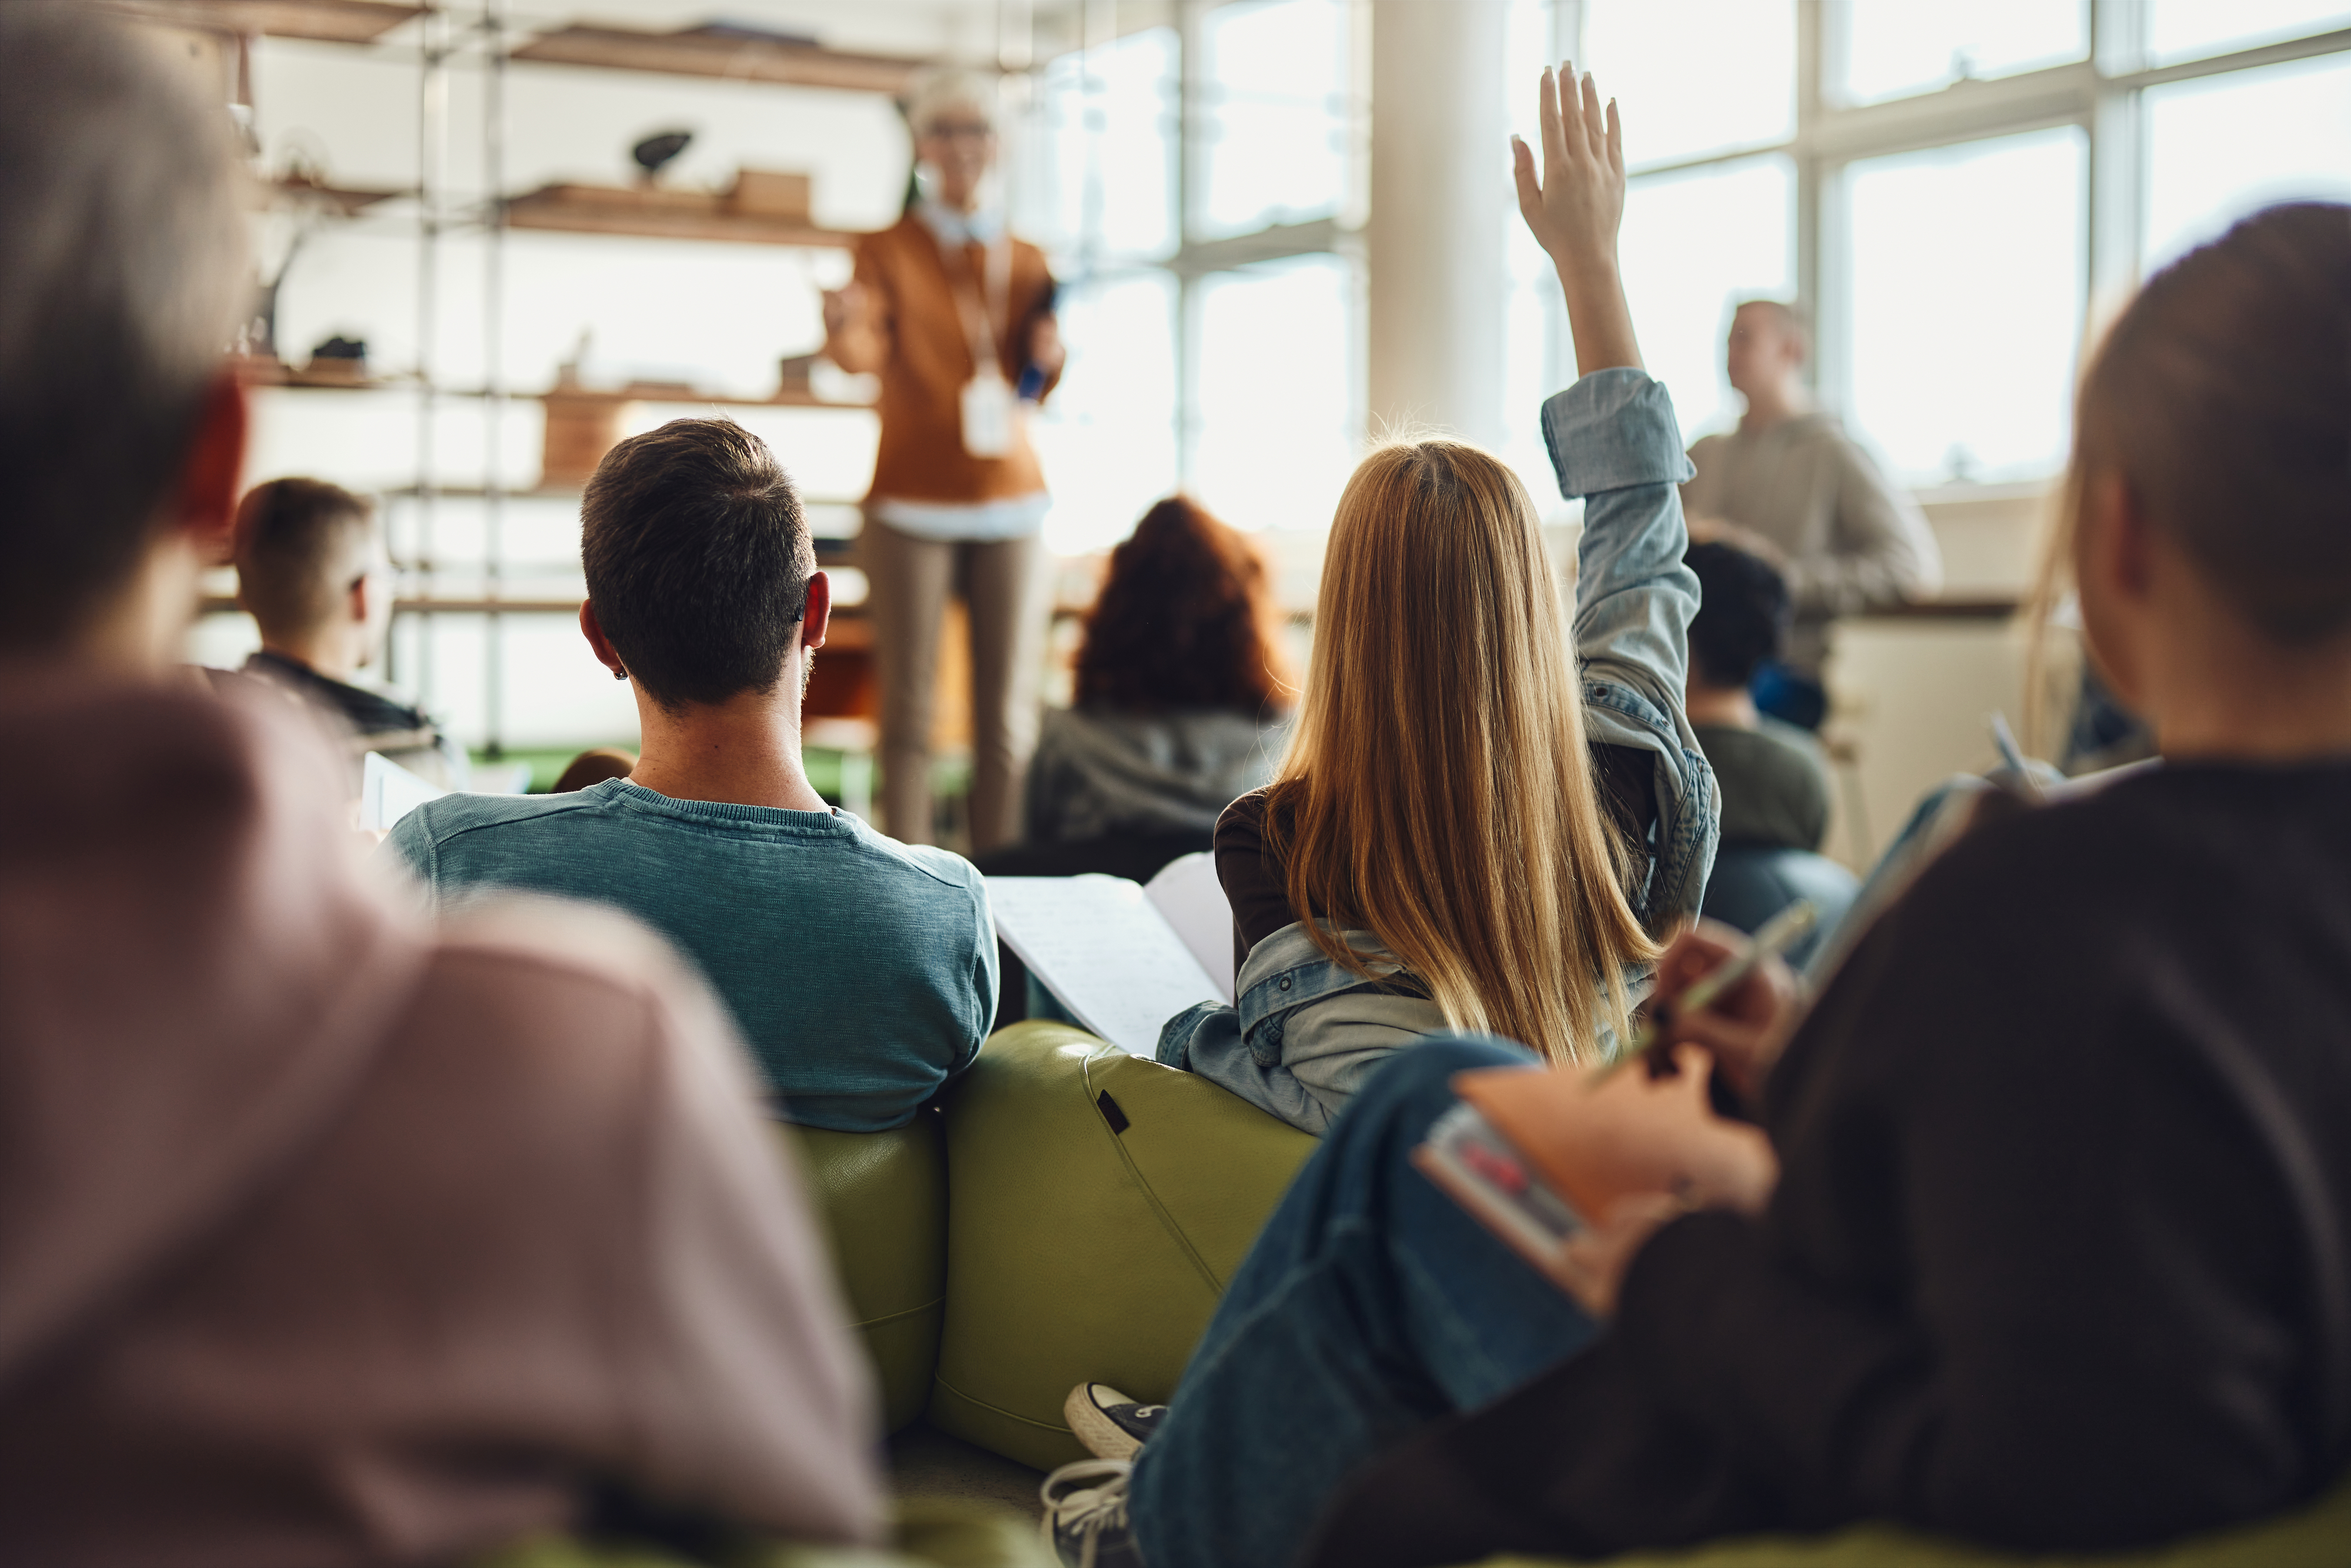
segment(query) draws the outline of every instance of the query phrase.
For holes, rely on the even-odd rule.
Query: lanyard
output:
[[[1002,315],[1009,330],[1008,294],[1011,250],[1008,234],[1001,232],[985,246],[985,300],[975,300],[965,280],[969,272],[967,246],[954,246],[956,264],[949,268],[951,289],[967,333],[973,361],[975,380],[988,375],[1001,381],[1002,370],[994,327],[995,319]],[[950,247],[943,239],[940,244],[943,260],[946,259]]]

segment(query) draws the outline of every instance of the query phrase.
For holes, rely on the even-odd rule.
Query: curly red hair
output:
[[[1293,689],[1280,646],[1267,566],[1250,540],[1179,495],[1155,503],[1112,555],[1105,582],[1085,621],[1084,639],[1076,659],[1076,705],[1137,711],[1229,710],[1251,714],[1289,706]]]

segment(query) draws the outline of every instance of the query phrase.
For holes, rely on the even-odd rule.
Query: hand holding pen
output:
[[[1758,1104],[1761,1086],[1800,1015],[1798,981],[1779,956],[1812,928],[1813,906],[1799,903],[1751,938],[1719,923],[1702,921],[1673,939],[1659,960],[1656,979],[1641,1030],[1603,1075],[1633,1060],[1670,1061],[1670,1047],[1685,1041],[1701,1046],[1712,1055],[1719,1071],[1747,1105]]]

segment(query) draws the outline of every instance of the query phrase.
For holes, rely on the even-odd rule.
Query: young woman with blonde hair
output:
[[[1416,1568],[1504,1556],[1589,1559],[1746,1531],[1821,1531],[1871,1519],[2015,1552],[2124,1563],[2325,1561],[2351,1506],[2351,207],[2314,203],[2270,208],[2152,277],[2096,350],[2082,383],[2061,551],[2095,667],[2156,734],[2161,762],[2089,791],[1985,811],[1878,915],[1807,1009],[1785,970],[1769,965],[1705,1009],[1672,1011],[1668,1035],[1761,1121],[1773,1156],[1754,1192],[1625,1200],[1590,1217],[1554,1281],[1522,1262],[1411,1168],[1408,1151],[1453,1104],[1450,1075],[1508,1056],[1479,1042],[1430,1041],[1371,1083],[1292,1186],[1226,1293],[1131,1481],[1096,1481],[1087,1509],[1097,1564]],[[1667,999],[1726,958],[1718,932],[1680,936],[1660,962]],[[1547,156],[1550,191],[1608,162]],[[1887,1535],[1880,1558],[1951,1554]]]
[[[1542,422],[1562,495],[1585,500],[1572,618],[1531,497],[1511,469],[1477,447],[1441,437],[1388,444],[1364,459],[1338,502],[1318,598],[1315,642],[1297,728],[1276,782],[1228,808],[1217,831],[1217,869],[1237,922],[1237,1007],[1199,1007],[1170,1022],[1158,1058],[1212,1079],[1292,1124],[1319,1133],[1368,1073],[1395,1051],[1437,1031],[1501,1035],[1559,1062],[1597,1060],[1625,1035],[1632,989],[1656,959],[1656,938],[1697,911],[1718,834],[1715,783],[1685,716],[1686,630],[1698,602],[1676,484],[1688,473],[1666,389],[1645,375],[1623,296],[1590,287],[1565,265],[1581,380],[1545,404]]]

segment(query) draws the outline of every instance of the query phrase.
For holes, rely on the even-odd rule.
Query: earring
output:
[[[626,682],[629,678],[625,668],[615,668],[612,673],[615,680],[621,682]]]

